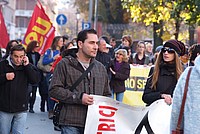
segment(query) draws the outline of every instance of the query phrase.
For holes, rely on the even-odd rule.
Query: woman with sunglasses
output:
[[[172,96],[178,79],[183,71],[183,67],[179,57],[180,56],[184,55],[185,51],[185,46],[181,41],[175,40],[168,40],[163,46],[163,47],[158,55],[157,59],[154,66],[150,69],[149,75],[142,98],[142,99],[147,105],[148,106],[158,99],[164,99],[166,103],[170,105],[172,102]]]
[[[28,58],[30,62],[31,63],[35,66],[37,67],[37,64],[40,58],[40,54],[38,53],[40,46],[38,41],[34,40],[32,41],[28,44],[28,45],[26,49],[26,53]],[[34,110],[33,110],[36,98],[37,88],[39,85],[39,83],[35,84],[29,84],[28,88],[29,90],[29,109],[30,107],[29,112],[31,113],[35,113]]]

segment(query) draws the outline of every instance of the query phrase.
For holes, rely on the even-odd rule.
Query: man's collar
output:
[[[13,64],[15,64],[10,60],[12,60],[10,55],[5,59],[8,61],[9,65],[13,67],[14,68]]]

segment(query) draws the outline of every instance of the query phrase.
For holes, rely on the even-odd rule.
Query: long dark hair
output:
[[[54,37],[54,38],[52,42],[51,47],[52,50],[56,50],[57,46],[58,43],[61,38],[64,38],[61,36],[58,36]]]
[[[156,90],[156,85],[159,78],[158,75],[159,77],[160,69],[160,63],[164,61],[163,57],[163,53],[164,52],[160,51],[157,58],[155,63],[154,72],[152,76],[152,83],[151,88],[155,90]],[[183,71],[183,67],[181,62],[177,53],[174,53],[174,58],[176,69],[176,79],[178,80],[180,76]]]
[[[32,41],[28,44],[28,45],[26,49],[26,52],[29,53],[33,51],[33,49],[37,47],[37,44],[39,44],[39,42],[35,40],[34,40]]]

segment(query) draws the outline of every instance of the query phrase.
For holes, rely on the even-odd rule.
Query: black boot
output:
[[[31,113],[35,113],[33,109],[29,109],[30,114]]]
[[[61,130],[60,126],[54,126],[54,130],[57,131],[61,131]]]

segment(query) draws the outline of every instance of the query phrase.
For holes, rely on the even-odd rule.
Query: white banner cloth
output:
[[[134,134],[136,129],[137,129],[143,118],[146,114],[148,111],[148,120],[151,128],[155,134],[169,134],[169,128],[171,112],[171,106],[167,105],[164,101],[165,100],[159,100],[155,102],[150,106],[149,107],[135,106],[130,106],[114,100],[111,98],[106,97],[102,96],[93,95],[94,99],[94,104],[89,106],[88,107],[87,117],[86,121],[85,130],[84,134]],[[145,125],[143,125],[140,134],[147,134],[147,132],[145,128]]]

